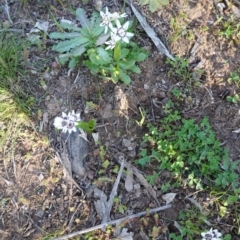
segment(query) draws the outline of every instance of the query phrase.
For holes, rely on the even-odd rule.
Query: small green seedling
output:
[[[234,94],[234,96],[230,97],[232,96],[227,96],[226,100],[227,98],[227,101],[231,102],[235,104],[237,104],[239,100],[239,95],[238,94]]]
[[[146,115],[146,113],[142,111],[141,107],[139,107],[140,115],[141,113],[141,118],[140,122],[136,120],[134,121],[139,125],[137,126],[142,127],[145,121]]]
[[[237,72],[232,72],[231,74],[229,79],[228,77],[228,82],[231,83],[233,83],[237,85],[238,86],[240,86],[240,67],[239,69],[238,67]]]

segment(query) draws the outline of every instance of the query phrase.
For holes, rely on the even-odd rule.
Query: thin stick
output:
[[[124,169],[125,163],[124,159],[123,158],[120,169],[118,173],[118,175],[113,187],[108,201],[107,204],[106,214],[104,216],[102,220],[102,224],[107,222],[108,220],[109,222],[110,217],[110,213],[113,205],[114,199],[117,193],[117,189],[121,178],[123,169]]]
[[[140,217],[145,215],[148,214],[156,213],[156,212],[165,210],[170,208],[173,206],[171,204],[152,209],[148,211],[144,211],[130,216],[126,216],[126,217],[115,220],[105,223],[80,231],[77,231],[66,235],[61,237],[58,237],[51,240],[62,240],[69,239],[69,238],[84,234],[85,233],[86,233],[109,226],[109,225],[118,224],[118,223],[123,221],[132,219]]]

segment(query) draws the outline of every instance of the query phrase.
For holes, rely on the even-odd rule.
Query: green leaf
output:
[[[119,76],[118,72],[114,71],[111,73],[111,78],[114,83],[117,83],[118,81]]]
[[[78,121],[76,126],[79,128],[80,128],[87,132],[92,132],[95,128],[96,121],[92,119],[93,120],[87,121],[89,122]]]
[[[51,39],[60,39],[64,40],[65,39],[69,39],[79,37],[82,35],[79,33],[74,32],[70,33],[64,32],[65,33],[57,32],[52,32],[54,33],[50,33],[50,35],[49,35]]]
[[[64,65],[69,59],[72,55],[68,53],[67,54],[63,54],[59,55],[59,63],[62,65]]]
[[[68,65],[69,68],[75,68],[78,62],[77,58],[75,57],[73,57],[70,61]]]
[[[87,18],[85,10],[81,8],[78,8],[76,11],[77,19],[80,23],[82,27],[88,29],[89,33],[90,32],[91,24],[88,18]]]
[[[120,79],[125,83],[123,84],[129,85],[131,83],[131,79],[129,75],[125,73],[121,68],[120,70]]]
[[[120,67],[124,69],[130,69],[134,66],[135,62],[136,61],[132,60],[130,61],[121,61],[120,63]]]
[[[120,59],[121,59],[125,58],[128,54],[129,53],[129,49],[125,48],[122,48],[121,50],[121,54]]]
[[[79,46],[89,41],[87,38],[82,37],[79,37],[69,40],[61,42],[56,45],[52,47],[52,50],[63,53],[64,52],[66,52],[73,48],[77,46]]]
[[[104,169],[108,168],[109,164],[110,164],[109,160],[105,160],[102,164],[103,168],[106,168]]]
[[[134,65],[130,68],[128,69],[131,70],[133,72],[138,74],[141,73],[141,70],[138,66]]]
[[[149,54],[145,53],[142,52],[138,54],[137,59],[136,61],[140,62],[145,60],[148,56],[148,55]]]
[[[77,27],[73,24],[71,24],[67,22],[63,21],[61,21],[60,24],[62,27],[63,28],[68,30],[79,31],[80,31],[81,28]]]
[[[100,58],[103,62],[103,64],[107,64],[111,62],[112,60],[112,59],[109,55],[107,51],[101,47],[98,47],[97,50],[98,54]]]
[[[94,64],[96,65],[100,65],[102,62],[100,58],[97,54],[98,53],[94,52],[90,54],[89,57],[90,61]]]
[[[81,45],[81,46],[75,48],[71,50],[72,57],[73,56],[81,56],[86,50],[85,45]]]

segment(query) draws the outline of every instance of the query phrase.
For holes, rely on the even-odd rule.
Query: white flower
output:
[[[108,8],[106,6],[106,13],[105,13],[101,11],[100,10],[100,14],[103,20],[102,21],[100,25],[100,26],[104,26],[105,28],[105,34],[107,33],[109,25],[111,21],[110,18],[111,20],[111,13],[108,12]]]
[[[71,132],[76,132],[77,130],[75,126],[78,124],[76,123],[82,119],[80,119],[80,115],[79,113],[75,113],[75,111],[72,111],[72,113],[69,112],[68,115],[63,112],[62,113],[62,117],[56,117],[54,120],[54,127],[60,130],[62,130],[63,133],[69,132],[71,135]]]
[[[106,48],[106,50],[111,49],[113,49],[115,46],[117,42],[117,40],[116,35],[114,35],[111,31],[111,40],[104,43],[108,45]]]
[[[129,32],[127,32],[127,30],[129,26],[129,21],[128,21],[122,26],[120,22],[118,21],[120,20],[116,20],[116,22],[117,28],[115,28],[110,25],[110,27],[112,31],[116,36],[116,40],[118,41],[118,40],[122,39],[124,42],[129,43],[129,38],[133,36],[134,36],[134,34]]]
[[[201,239],[204,240],[219,240],[222,238],[219,238],[223,235],[216,229],[213,230],[212,227],[208,232],[202,233],[201,234],[203,238]]]
[[[113,13],[112,13],[110,17],[110,21],[116,21],[117,19],[127,17],[127,15],[128,14],[124,13],[120,15],[119,13],[115,12]]]
[[[75,113],[75,112],[73,109],[71,114],[70,112],[68,115],[70,121],[72,121],[76,122],[80,120],[80,113]]]
[[[76,132],[76,126],[75,128],[76,123],[72,121],[69,121],[67,125],[63,130],[62,128],[63,133],[66,133],[68,131],[70,135],[71,133],[72,132]]]
[[[100,25],[101,26],[105,27],[105,32],[104,30],[105,34],[106,34],[108,30],[108,26],[109,28],[110,26],[111,21],[115,21],[119,19],[119,18],[123,18],[128,16],[126,15],[128,14],[124,13],[120,15],[120,14],[116,12],[112,13],[108,12],[108,8],[106,6],[106,13],[105,13],[101,11],[100,12],[101,18],[102,16],[102,21]]]
[[[56,117],[54,120],[54,124],[55,128],[59,129],[63,129],[62,130],[66,128],[68,124],[68,120],[65,119],[61,117]]]

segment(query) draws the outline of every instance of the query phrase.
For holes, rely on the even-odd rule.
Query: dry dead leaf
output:
[[[133,167],[132,166],[133,170],[133,171],[135,175],[138,179],[141,184],[146,188],[148,192],[155,200],[158,204],[159,206],[160,204],[157,198],[156,192],[152,187],[147,181],[144,177],[138,170],[137,168]]]
[[[162,198],[165,202],[166,200],[166,205],[167,205],[173,201],[177,193],[168,193],[164,195],[163,194]]]

